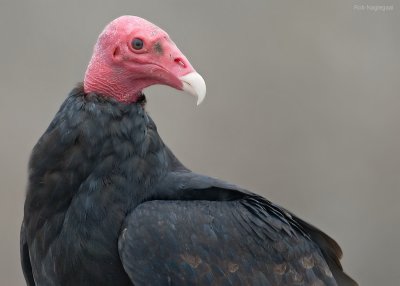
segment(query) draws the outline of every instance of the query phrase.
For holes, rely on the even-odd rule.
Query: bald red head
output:
[[[143,89],[154,84],[160,84],[167,85],[180,90],[184,90],[198,97],[199,104],[205,96],[205,84],[203,79],[193,68],[186,58],[169,37],[167,33],[155,25],[139,17],[131,16],[122,16],[109,23],[99,37],[94,49],[92,57],[85,74],[84,87],[85,92],[98,92],[124,102],[134,102]]]

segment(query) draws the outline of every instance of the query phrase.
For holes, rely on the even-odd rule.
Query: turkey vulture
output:
[[[98,38],[82,84],[73,89],[34,148],[29,162],[29,178],[21,234],[21,255],[23,272],[28,285],[290,285],[357,285],[354,281],[343,272],[340,260],[342,253],[337,243],[327,235],[279,206],[256,194],[220,180],[195,173],[185,167],[162,141],[152,120],[145,110],[146,99],[141,90],[155,84],[164,84],[190,93],[202,101],[206,90],[204,81],[164,31],[150,22],[136,16],[122,16],[108,24]]]

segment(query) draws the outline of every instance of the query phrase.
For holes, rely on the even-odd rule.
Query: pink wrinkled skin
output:
[[[121,16],[108,24],[100,35],[94,48],[92,57],[85,74],[84,83],[84,89],[86,93],[95,92],[110,96],[122,102],[135,102],[138,96],[144,88],[152,85],[159,84],[167,85],[177,89],[182,90],[182,81],[178,78],[194,71],[190,63],[169,37],[167,33],[155,25],[142,18],[134,16]],[[132,48],[131,43],[134,38],[141,38],[144,44],[142,49],[138,50]]]

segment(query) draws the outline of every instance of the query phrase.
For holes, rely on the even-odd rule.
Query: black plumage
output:
[[[337,243],[320,231],[262,197],[222,181],[194,173],[182,165],[159,137],[155,124],[146,112],[144,95],[135,103],[122,103],[108,97],[93,93],[85,94],[81,85],[71,92],[52,122],[33,150],[29,166],[29,180],[21,234],[21,254],[23,271],[28,285],[357,285],[342,270],[340,263],[341,251]]]

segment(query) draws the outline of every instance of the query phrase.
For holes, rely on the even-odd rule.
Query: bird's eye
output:
[[[138,38],[136,38],[132,40],[131,44],[133,49],[138,50],[142,49],[143,47],[143,40]]]

